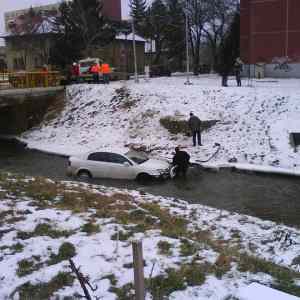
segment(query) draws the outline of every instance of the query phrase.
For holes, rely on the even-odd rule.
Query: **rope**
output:
[[[214,158],[219,152],[221,148],[221,145],[219,143],[215,143],[214,147],[218,147],[216,151],[206,160],[196,160],[196,162],[204,163],[208,162]]]

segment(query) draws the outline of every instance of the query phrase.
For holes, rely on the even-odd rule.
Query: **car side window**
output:
[[[94,152],[96,153],[92,153],[88,156],[88,160],[94,161],[105,162],[110,162],[109,157],[109,153],[103,152]]]
[[[123,156],[118,154],[113,153],[109,153],[109,162],[119,164],[125,164],[123,163],[127,162],[131,165],[133,164],[127,159]]]

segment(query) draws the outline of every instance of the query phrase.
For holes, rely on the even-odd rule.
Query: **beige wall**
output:
[[[109,45],[100,49],[95,50],[95,51],[92,55],[99,58],[108,63],[113,67],[118,69],[118,71],[126,72],[126,68],[129,73],[134,73],[134,69],[133,48],[132,41],[116,40]],[[136,42],[138,72],[143,74],[145,63],[144,42]]]
[[[49,63],[49,54],[51,46],[53,42],[54,36],[39,35],[41,36],[30,36],[26,37],[22,36],[17,37],[13,37],[6,39],[7,51],[7,62],[9,71],[15,71],[22,70],[31,71],[36,70]],[[109,63],[112,67],[116,68],[120,71],[125,72],[127,68],[129,73],[133,73],[134,69],[133,48],[132,41],[116,40],[107,46],[96,49],[89,56],[97,57]],[[144,48],[144,42],[136,42],[137,56],[137,60],[138,70],[140,73],[144,72],[145,59]]]
[[[22,70],[31,71],[39,69],[44,65],[49,63],[50,53],[51,44],[53,43],[53,37],[49,35],[37,35],[24,37],[26,36],[13,37],[6,39],[7,53],[7,63],[9,71],[15,71]]]

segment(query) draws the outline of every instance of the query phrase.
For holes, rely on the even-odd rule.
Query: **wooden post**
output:
[[[133,241],[132,245],[133,251],[133,257],[134,273],[135,293],[135,300],[145,300],[145,293],[144,272],[144,265],[143,256],[142,241]]]

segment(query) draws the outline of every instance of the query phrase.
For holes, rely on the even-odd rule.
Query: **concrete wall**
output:
[[[23,132],[29,129],[34,126],[38,125],[42,120],[50,105],[58,101],[64,101],[65,92],[61,90],[61,92],[47,96],[27,95],[24,100],[24,95],[19,94],[20,100],[19,102],[15,95],[11,100],[15,104],[12,105],[0,107],[0,134],[18,134]],[[2,100],[9,101],[9,98],[4,99],[2,96]]]
[[[289,65],[290,69],[288,71],[277,69],[275,70],[276,65],[274,64],[266,64],[263,68],[264,77],[275,78],[300,78],[300,63],[290,63]],[[250,73],[252,78],[255,77],[255,73],[257,74],[258,67],[254,65],[250,65]],[[243,69],[243,76],[248,78],[249,74],[249,65],[245,65]]]

